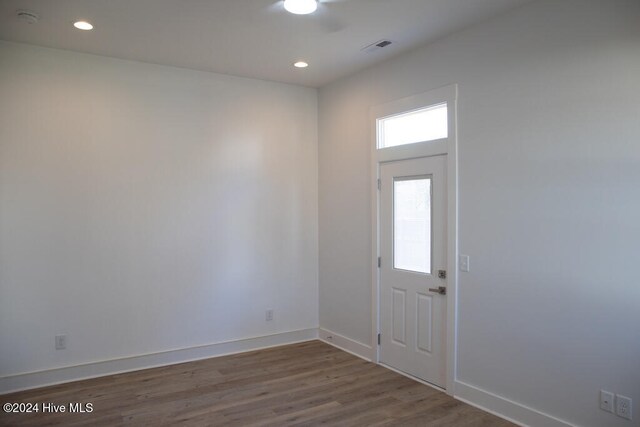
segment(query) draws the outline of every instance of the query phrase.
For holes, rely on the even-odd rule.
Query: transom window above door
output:
[[[432,141],[447,138],[448,136],[448,110],[447,103],[441,103],[416,110],[377,119],[377,148],[381,149],[422,142]]]

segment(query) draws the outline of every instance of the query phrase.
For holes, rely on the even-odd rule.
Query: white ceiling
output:
[[[0,0],[0,39],[84,52],[114,57],[316,87],[405,51],[434,40],[522,4],[529,0],[323,0],[317,13],[305,16],[292,15],[284,11],[280,0]],[[41,18],[39,23],[32,25],[16,20],[16,9],[27,9],[38,13]],[[361,51],[362,47],[382,39],[389,39],[395,43],[371,54]],[[96,28],[88,32],[73,28],[72,23],[81,18],[91,21]],[[303,70],[293,68],[291,64],[300,58],[309,62],[311,67]]]

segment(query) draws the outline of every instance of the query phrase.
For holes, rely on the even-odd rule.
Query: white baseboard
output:
[[[319,336],[320,340],[368,361],[372,361],[374,359],[373,354],[373,348],[367,345],[331,331],[319,327]]]
[[[349,353],[368,361],[373,361],[374,349],[370,346],[325,329],[306,329],[181,349],[96,362],[79,365],[0,377],[0,395],[30,389],[87,379],[157,367],[205,359],[318,339]],[[454,381],[454,398],[522,426],[549,427],[575,427],[573,424],[497,395],[461,381]]]
[[[573,424],[508,399],[497,395],[474,386],[460,381],[455,381],[454,386],[454,397],[459,400],[514,423],[521,426],[546,427],[575,427]]]
[[[319,334],[317,328],[312,328],[257,337],[230,341],[194,347],[96,362],[79,365],[0,377],[0,395],[12,392],[86,379],[192,361],[227,355],[317,339]]]

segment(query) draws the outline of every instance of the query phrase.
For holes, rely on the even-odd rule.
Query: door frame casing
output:
[[[442,155],[446,155],[447,159],[447,285],[446,357],[446,393],[454,396],[454,382],[457,375],[457,318],[458,272],[458,168],[457,145],[457,112],[458,86],[454,84],[380,105],[370,108],[371,137],[371,172],[372,252],[371,256],[372,266],[372,361],[380,364],[380,348],[378,344],[378,335],[380,331],[380,270],[378,266],[378,258],[380,254],[380,195],[378,184],[380,177],[380,165],[387,162]],[[419,109],[446,102],[448,110],[448,138],[381,149],[377,148],[378,119]]]

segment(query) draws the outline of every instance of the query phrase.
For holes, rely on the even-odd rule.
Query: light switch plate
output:
[[[465,272],[469,272],[470,270],[470,260],[468,255],[459,255],[459,267],[460,271]]]

